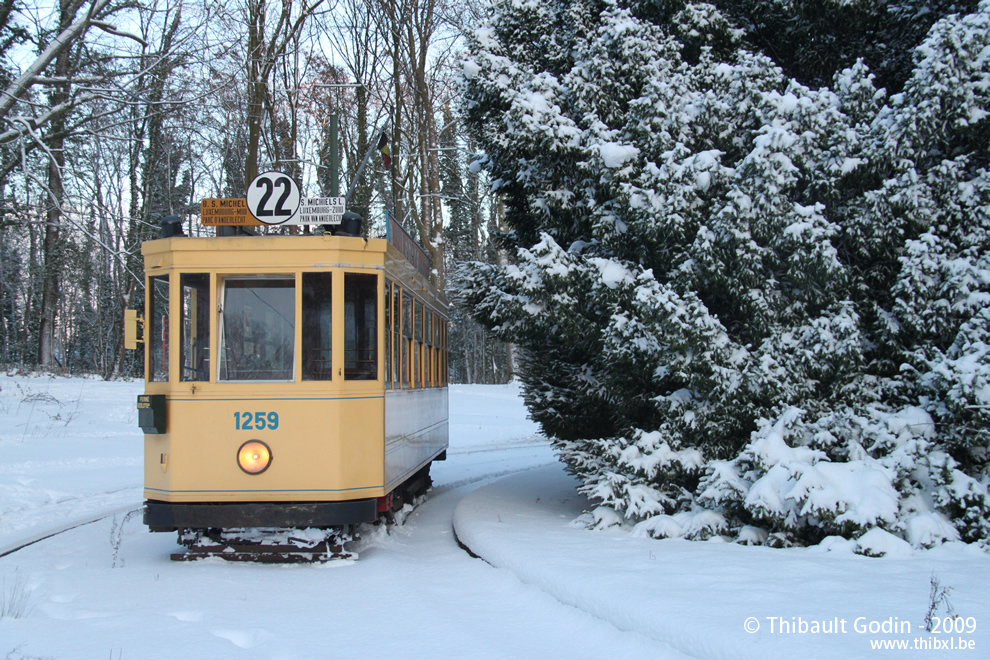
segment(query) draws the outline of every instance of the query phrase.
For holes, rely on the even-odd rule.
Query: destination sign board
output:
[[[209,198],[201,200],[200,213],[201,225],[208,226],[232,225],[247,226],[257,226],[262,224],[249,213],[246,198],[228,198],[222,199]]]
[[[240,226],[284,225],[340,225],[346,208],[345,197],[301,197],[294,182],[288,177],[274,172],[261,174],[250,186],[246,198],[202,199],[200,209],[201,224],[205,226],[235,225]]]
[[[290,222],[291,224],[308,225],[336,225],[341,223],[345,208],[345,197],[302,197],[297,214]]]

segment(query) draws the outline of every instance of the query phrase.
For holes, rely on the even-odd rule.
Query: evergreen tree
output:
[[[988,538],[987,320],[990,175],[990,0],[964,14],[947,14],[956,6],[931,4],[923,29],[857,17],[882,11],[866,3],[783,3],[786,17],[753,21],[758,4],[562,0],[544,4],[507,0],[473,36],[465,66],[468,115],[496,188],[505,198],[513,265],[474,264],[459,282],[477,317],[501,338],[521,345],[525,402],[589,494],[603,503],[602,524],[621,514],[643,535],[698,538],[730,532],[745,542],[814,543],[831,534],[858,535],[876,525],[922,546],[960,537],[972,540]],[[834,48],[846,22],[857,27],[849,46]],[[821,33],[824,40],[801,50],[795,39]],[[883,49],[865,47],[878,32],[886,35]]]

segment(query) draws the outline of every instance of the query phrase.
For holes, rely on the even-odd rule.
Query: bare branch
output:
[[[94,17],[109,5],[110,0],[94,0],[88,11],[60,33],[46,48],[21,76],[0,93],[0,118],[5,118],[17,101],[31,85],[33,80],[40,75],[55,58],[84,34],[93,23]]]
[[[136,35],[118,30],[115,26],[107,22],[94,20],[91,24],[107,33],[136,41],[143,46],[148,47],[147,41]]]
[[[22,128],[12,128],[0,134],[0,145],[7,144],[26,134],[32,133],[59,116],[65,114],[77,106],[102,97],[98,94],[83,94],[53,107],[47,112],[38,117],[12,117],[8,121],[15,124],[19,124]]]

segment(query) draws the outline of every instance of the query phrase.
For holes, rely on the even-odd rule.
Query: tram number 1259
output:
[[[236,430],[276,430],[279,425],[279,417],[277,412],[234,412]]]

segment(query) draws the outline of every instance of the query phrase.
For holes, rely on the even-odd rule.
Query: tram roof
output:
[[[435,287],[423,272],[422,259],[415,264],[407,257],[408,245],[405,250],[385,239],[324,235],[284,235],[209,237],[193,237],[179,236],[148,241],[142,244],[146,272],[151,276],[157,271],[196,269],[206,271],[265,272],[307,269],[344,268],[366,268],[383,269],[393,277],[407,284],[414,284],[446,307],[447,302],[443,292]]]

